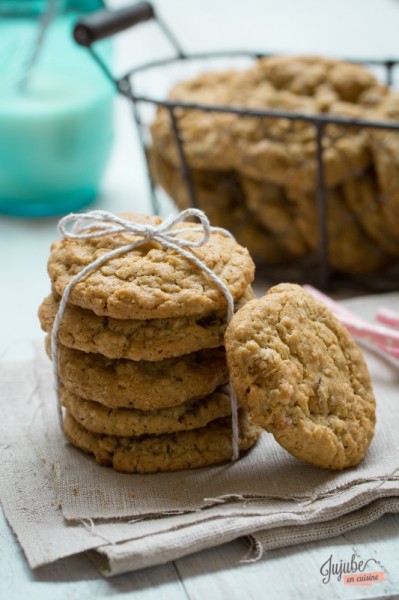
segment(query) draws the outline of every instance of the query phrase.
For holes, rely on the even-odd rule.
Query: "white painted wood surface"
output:
[[[36,570],[32,572],[27,565],[20,548],[1,513],[0,518],[0,598],[10,600],[85,600],[109,597],[115,599],[130,597],[140,600],[201,600],[205,598],[211,600],[258,600],[263,597],[272,600],[291,599],[296,600],[323,599],[330,600],[355,600],[377,598],[399,598],[399,515],[387,515],[375,523],[324,542],[311,543],[266,553],[258,562],[242,563],[248,548],[243,539],[206,551],[188,556],[177,561],[108,579],[102,577],[85,555],[76,556]],[[334,562],[349,561],[354,553],[359,560],[377,559],[380,564],[377,570],[385,570],[387,581],[374,583],[371,587],[351,587],[333,577],[329,583],[323,584],[320,568],[332,553]]]
[[[86,556],[73,557],[33,572],[28,568],[20,548],[0,511],[0,600],[84,600],[94,598],[119,598],[191,600],[313,599],[399,598],[399,515],[387,515],[376,523],[330,540],[266,553],[258,562],[246,564],[240,562],[247,551],[247,544],[241,540],[158,567],[116,577],[108,580],[100,576]],[[318,0],[191,0],[158,0],[155,4],[188,51],[228,48],[241,48],[291,52],[318,52],[337,55],[378,57],[399,56],[398,35],[399,3],[394,0],[335,0],[329,3]],[[56,219],[34,221],[0,217],[1,284],[0,303],[0,360],[27,359],[30,355],[29,339],[42,337],[36,314],[38,305],[50,289],[45,268],[50,243],[56,236]],[[104,183],[100,207],[114,211],[132,210],[149,211],[144,167],[128,105],[119,98],[117,109],[117,139]],[[374,558],[380,562],[387,575],[387,580],[367,588],[345,586],[336,580],[323,585],[320,567],[332,554],[336,562],[350,560],[353,552],[362,559]],[[120,70],[156,56],[165,56],[170,49],[152,24],[136,30],[134,35],[118,43],[117,59]],[[110,5],[125,5],[128,0],[109,0]]]

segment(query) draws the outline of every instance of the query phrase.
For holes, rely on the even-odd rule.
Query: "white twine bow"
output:
[[[72,289],[76,283],[111,259],[128,252],[151,241],[159,242],[163,246],[175,251],[185,257],[208,275],[215,284],[223,293],[227,302],[227,325],[232,318],[234,311],[234,300],[226,284],[205,264],[186,248],[195,248],[206,244],[209,240],[211,232],[219,232],[233,238],[230,232],[222,228],[211,226],[207,217],[202,211],[194,208],[189,208],[174,216],[170,216],[158,225],[145,224],[132,221],[102,210],[96,210],[83,213],[72,213],[62,218],[58,224],[58,230],[61,236],[65,238],[81,240],[106,236],[125,232],[141,238],[131,243],[121,246],[106,253],[85,266],[81,271],[70,280],[64,290],[53,325],[51,336],[51,341],[53,368],[58,404],[59,419],[62,427],[62,410],[59,397],[60,393],[60,387],[58,373],[58,332]],[[238,414],[237,401],[233,387],[230,381],[230,395],[232,419],[232,460],[236,460],[239,454],[238,445]],[[176,228],[175,226],[194,217],[200,221],[199,226]],[[181,234],[194,231],[203,233],[202,237],[195,241],[182,238]],[[71,231],[67,227],[72,223]]]

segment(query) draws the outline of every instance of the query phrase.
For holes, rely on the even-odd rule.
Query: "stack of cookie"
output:
[[[197,205],[205,211],[215,224],[229,228],[240,242],[247,245],[256,263],[280,264],[298,261],[307,264],[318,255],[320,241],[320,219],[316,198],[317,176],[317,134],[314,124],[299,119],[267,118],[197,110],[180,109],[177,113],[179,128],[196,195]],[[323,150],[324,178],[327,189],[326,210],[327,249],[330,266],[338,272],[353,275],[378,272],[399,258],[398,226],[396,216],[399,194],[396,172],[399,161],[399,137],[397,133],[328,123],[323,130]],[[304,115],[329,114],[337,117],[395,121],[399,113],[399,97],[380,84],[374,75],[363,66],[314,56],[296,57],[283,56],[260,59],[252,68],[242,71],[207,72],[176,85],[168,96],[174,100],[266,110],[279,110]],[[181,171],[180,157],[168,112],[160,107],[151,126],[152,145],[149,152],[152,175],[181,210],[191,202]]]
[[[165,248],[158,242],[148,241],[143,245],[110,259],[87,274],[73,286],[57,330],[57,364],[65,434],[71,443],[94,456],[98,463],[113,466],[117,471],[146,473],[204,466],[219,463],[232,457],[231,408],[223,338],[226,325],[227,303],[223,293],[208,274],[179,252]],[[94,237],[61,239],[52,244],[48,267],[53,293],[40,305],[39,316],[43,330],[48,333],[47,350],[51,357],[50,336],[62,296],[71,279],[96,259],[112,250],[139,240],[138,236],[125,231],[104,235],[94,225],[88,230]],[[251,284],[254,274],[254,266],[248,252],[231,238],[213,230],[208,242],[190,251],[225,283],[238,307],[253,298]],[[260,430],[248,422],[244,411],[239,412],[239,449],[244,450],[254,445]],[[124,216],[126,220],[155,226],[163,222],[161,218],[130,214]],[[196,224],[186,223],[181,238],[197,241],[201,235]]]

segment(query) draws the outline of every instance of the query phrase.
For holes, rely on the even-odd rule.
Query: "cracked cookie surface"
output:
[[[375,400],[366,364],[360,350],[349,333],[337,320],[326,307],[298,285],[281,284],[270,289],[261,299],[250,302],[234,316],[226,332],[226,350],[232,381],[240,404],[249,410],[252,420],[273,434],[277,442],[294,456],[321,468],[340,469],[357,465],[362,460],[374,434],[375,420]]]
[[[152,473],[160,471],[171,471],[190,468],[196,468],[218,464],[231,459],[232,453],[232,434],[230,418],[215,420],[203,428],[171,434],[164,434],[156,436],[128,437],[107,436],[90,432],[79,424],[68,412],[64,419],[64,429],[66,437],[71,443],[85,452],[94,455],[96,462],[103,465],[111,466],[117,471],[128,473]],[[261,429],[249,422],[245,414],[241,413],[239,417],[239,426],[240,430],[239,445],[240,452],[246,450],[253,446],[259,437]]]
[[[96,315],[124,319],[146,319],[180,317],[190,315],[203,315],[215,310],[223,309],[227,304],[224,294],[210,276],[184,256],[155,242],[151,241],[119,256],[110,259],[74,285],[68,302],[93,311]],[[52,244],[48,265],[48,271],[52,284],[53,292],[61,296],[71,279],[92,262],[108,252],[143,239],[125,232],[85,239],[59,239]],[[241,296],[254,277],[254,265],[248,251],[229,236],[212,230],[208,242],[196,248],[191,248],[190,252],[224,282],[235,300]],[[198,223],[182,223],[173,229],[189,229],[180,235],[182,239],[196,242],[202,238],[202,233],[196,230]],[[129,213],[121,216],[130,220],[155,226],[162,223],[163,218]]]

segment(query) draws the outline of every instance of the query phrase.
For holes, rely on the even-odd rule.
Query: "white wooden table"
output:
[[[388,515],[371,525],[330,540],[267,553],[257,562],[246,564],[239,562],[248,550],[245,541],[241,540],[164,565],[105,580],[94,568],[86,556],[73,557],[31,573],[20,549],[0,510],[0,599],[76,600],[107,597],[113,598],[204,599],[314,599],[399,597],[399,515]],[[274,51],[311,52],[351,56],[398,57],[397,32],[399,21],[399,3],[392,0],[338,0],[328,3],[317,0],[244,0],[200,0],[189,2],[181,0],[159,0],[154,4],[176,33],[186,50],[242,48]],[[31,220],[0,217],[1,290],[0,295],[0,359],[6,361],[28,359],[31,351],[28,340],[42,337],[36,314],[38,305],[49,290],[46,266],[50,242],[56,237],[56,219]],[[97,206],[116,212],[125,210],[150,211],[144,165],[129,107],[122,98],[117,103],[116,143],[104,181],[103,191]],[[383,565],[387,580],[369,587],[346,586],[335,580],[324,585],[320,571],[322,564],[332,555],[335,562],[350,560],[353,553],[363,560],[374,557]],[[147,24],[119,42],[117,60],[121,70],[156,56],[164,56],[169,47],[153,25]],[[115,6],[127,3],[121,0],[108,3]]]

